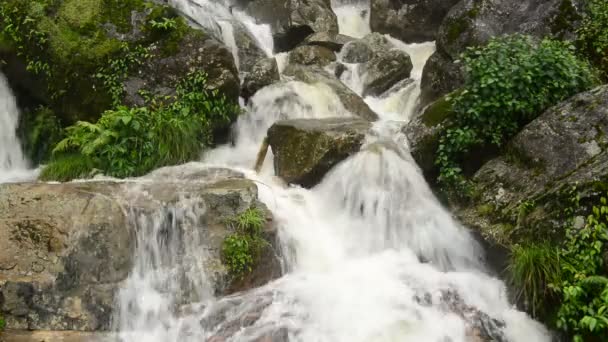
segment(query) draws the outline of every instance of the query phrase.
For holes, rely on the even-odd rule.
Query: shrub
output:
[[[468,49],[462,57],[467,76],[464,87],[450,99],[454,113],[451,123],[442,134],[435,161],[440,170],[439,180],[443,185],[456,186],[456,190],[466,190],[466,182],[463,177],[460,161],[472,148],[499,147],[546,108],[577,93],[588,89],[594,85],[596,79],[588,63],[577,59],[572,46],[562,42],[546,40],[536,44],[529,36],[515,35],[492,39],[487,46]]]
[[[238,278],[250,272],[260,256],[262,250],[267,243],[262,236],[262,231],[265,220],[262,212],[256,208],[250,208],[235,218],[236,219],[229,220],[229,224],[235,232],[225,238],[222,247],[222,258],[232,277]]]
[[[608,2],[605,0],[588,0],[586,3],[586,9],[581,26],[577,31],[577,36],[576,45],[580,52],[592,62],[596,66],[600,69],[603,78],[608,81]]]
[[[510,264],[507,269],[509,280],[513,287],[518,290],[516,297],[518,301],[523,299],[533,316],[537,316],[545,311],[543,307],[547,298],[551,297],[554,293],[550,290],[550,284],[560,283],[559,249],[547,242],[522,245],[515,245],[511,252]]]
[[[606,198],[601,198],[600,205],[593,208],[592,214],[588,217],[585,227],[578,229],[572,228],[568,231],[565,245],[560,253],[562,282],[557,285],[562,296],[561,303],[558,313],[557,326],[571,336],[575,342],[600,340],[605,341],[608,337],[608,280],[605,276],[604,254],[608,240],[608,208]]]
[[[42,173],[48,179],[68,180],[74,173],[65,168],[66,160],[63,156],[68,155],[69,162],[77,161],[79,155],[83,160],[90,160],[92,168],[97,168],[107,175],[118,177],[140,176],[158,167],[183,163],[197,158],[202,148],[209,146],[212,141],[213,130],[217,127],[229,123],[239,111],[238,106],[229,102],[216,91],[207,91],[205,87],[206,78],[203,72],[190,73],[177,87],[176,97],[153,99],[148,107],[133,108],[119,107],[114,110],[106,111],[96,123],[92,123],[81,121],[66,129],[67,137],[58,143],[53,150],[54,159]],[[89,163],[80,163],[81,167]]]

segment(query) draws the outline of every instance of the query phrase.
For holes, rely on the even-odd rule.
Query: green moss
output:
[[[448,96],[444,96],[433,103],[429,106],[427,108],[422,115],[422,122],[428,127],[432,127],[436,126],[440,124],[453,113],[452,109],[452,105],[450,101]]]
[[[19,129],[24,143],[24,149],[29,159],[36,164],[47,161],[50,157],[52,147],[63,138],[63,131],[60,122],[52,110],[47,107],[39,107],[38,109],[23,113],[23,119]]]
[[[85,30],[89,31],[98,29],[99,21],[103,13],[104,0],[67,0],[62,3],[58,13],[58,19],[66,22],[72,29]]]
[[[578,12],[571,0],[562,0],[558,8],[558,11],[556,15],[552,20],[550,25],[551,31],[554,36],[559,39],[563,39],[566,33],[574,31],[574,25],[572,25],[582,19],[581,15]]]
[[[461,17],[448,19],[447,24],[447,40],[449,44],[453,43],[466,31],[470,28],[471,22],[475,20],[479,14],[483,0],[475,2],[470,10],[464,13]]]
[[[132,25],[131,20],[133,12],[138,11],[142,11],[146,9],[146,6],[157,6],[143,0],[104,0],[104,5],[105,13],[103,20],[113,24],[121,33],[129,33],[132,29]]]
[[[241,278],[252,271],[254,267],[259,261],[263,248],[268,245],[262,236],[262,231],[266,220],[262,211],[257,208],[250,208],[245,211],[234,218],[228,220],[228,225],[234,232],[227,236],[222,245],[222,249],[221,253],[223,262],[228,269],[231,277],[236,279]]]
[[[74,154],[70,154],[58,156],[42,169],[39,179],[43,181],[58,181],[65,182],[81,178],[88,178],[94,170],[94,164],[91,158],[78,153]]]

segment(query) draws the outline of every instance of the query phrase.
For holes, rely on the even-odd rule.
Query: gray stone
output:
[[[280,75],[278,69],[277,63],[275,58],[265,58],[257,61],[257,62],[253,67],[250,73],[245,76],[243,83],[242,96],[247,99],[254,95],[259,90],[280,80]]]
[[[310,65],[317,65],[323,67],[327,65],[336,60],[336,56],[334,52],[328,48],[322,46],[316,45],[303,45],[296,48],[289,53],[289,63],[295,64]]]
[[[441,23],[451,7],[455,5],[459,0],[371,0],[370,25],[373,31],[388,34],[407,43],[416,42],[422,42],[435,40],[438,29]]]
[[[311,187],[320,182],[325,174],[334,166],[349,156],[359,151],[366,134],[372,125],[368,122],[360,119],[330,118],[332,119],[309,119],[287,120],[276,122],[268,131],[268,141],[274,155],[274,163],[275,173],[287,182],[301,185],[305,187]]]
[[[405,79],[409,78],[413,65],[410,57],[406,52],[399,50],[390,50],[390,51],[379,53],[371,60],[364,65],[363,72],[363,96],[372,95],[377,96],[388,90],[397,83]]]
[[[367,62],[373,58],[375,54],[371,47],[368,44],[361,40],[357,40],[348,43],[344,46],[341,52],[342,56],[342,61],[346,63],[363,63]]]
[[[313,34],[306,38],[304,42],[305,45],[315,45],[322,46],[331,50],[335,52],[339,52],[345,44],[356,39],[345,35],[326,32],[319,32]]]

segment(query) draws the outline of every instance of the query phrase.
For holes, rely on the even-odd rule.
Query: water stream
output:
[[[473,341],[482,329],[497,341],[550,341],[545,329],[509,304],[504,283],[485,272],[482,250],[466,229],[454,220],[435,198],[407,149],[407,140],[399,131],[413,112],[418,99],[422,66],[434,49],[433,43],[407,45],[390,38],[394,48],[406,50],[414,61],[413,82],[380,97],[371,97],[364,99],[380,116],[367,138],[362,151],[338,165],[312,190],[286,186],[274,177],[269,155],[263,170],[258,174],[251,170],[257,150],[270,125],[278,119],[297,118],[350,117],[330,87],[285,81],[263,89],[250,100],[246,112],[234,126],[236,141],[231,146],[222,146],[205,154],[200,162],[181,166],[184,170],[212,165],[227,166],[239,171],[258,183],[259,196],[272,212],[277,225],[287,273],[279,279],[259,288],[224,298],[214,298],[204,272],[191,265],[205,256],[203,251],[192,247],[200,237],[171,233],[199,224],[200,209],[195,199],[186,199],[155,214],[130,211],[128,215],[138,232],[135,268],[118,297],[115,321],[121,341],[171,342],[212,341],[264,341],[270,335],[278,341],[314,342]],[[233,15],[220,3],[188,0],[171,0],[172,4],[206,27],[217,27],[214,17],[248,20],[245,14]],[[368,13],[360,13],[368,4],[333,3],[343,32],[357,37],[369,32]],[[353,89],[360,89],[360,76],[355,66],[348,66],[351,74],[342,80]],[[257,320],[244,324],[237,319],[253,313]],[[259,39],[264,51],[273,51],[268,39]],[[193,11],[191,3],[197,3],[207,10]],[[184,302],[189,303],[188,310],[173,310]],[[244,24],[251,30],[253,23]]]
[[[19,111],[14,97],[4,75],[0,74],[0,183],[11,182],[15,182],[29,180],[35,177],[35,171],[28,170],[28,163],[22,151],[21,143],[17,135],[17,130],[19,122]]]

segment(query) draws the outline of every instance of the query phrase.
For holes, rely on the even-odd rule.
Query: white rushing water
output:
[[[308,85],[298,82],[284,82],[262,89],[249,101],[247,112],[235,123],[235,144],[220,147],[206,154],[202,162],[180,166],[185,173],[212,165],[225,165],[242,172],[257,183],[260,198],[272,212],[279,228],[280,242],[287,272],[283,277],[260,288],[225,298],[214,298],[203,270],[196,266],[206,256],[196,245],[200,238],[186,227],[196,226],[202,210],[196,200],[186,199],[157,213],[128,212],[138,233],[135,268],[118,297],[116,323],[122,341],[175,342],[205,341],[390,342],[404,341],[473,342],[483,329],[493,341],[550,341],[544,328],[509,303],[504,283],[485,273],[482,250],[468,232],[437,201],[407,149],[407,140],[398,130],[409,118],[417,105],[422,67],[434,49],[433,43],[407,45],[390,38],[395,48],[407,51],[413,59],[412,82],[379,97],[369,97],[364,100],[380,115],[360,152],[338,165],[313,189],[286,186],[274,176],[269,156],[263,170],[258,174],[251,170],[258,148],[271,124],[279,119],[300,118],[350,117],[335,93],[322,84]],[[354,20],[350,15],[370,5],[333,3],[343,32],[358,36],[370,31],[366,20]],[[353,89],[359,89],[360,75],[354,74],[342,80]],[[174,310],[186,302],[189,310]],[[351,66],[348,70],[357,74],[357,67]],[[247,317],[256,317],[252,323]]]
[[[0,183],[24,181],[32,178],[34,171],[28,170],[28,163],[22,151],[21,144],[17,136],[17,130],[19,122],[19,111],[14,97],[4,75],[0,74]]]

